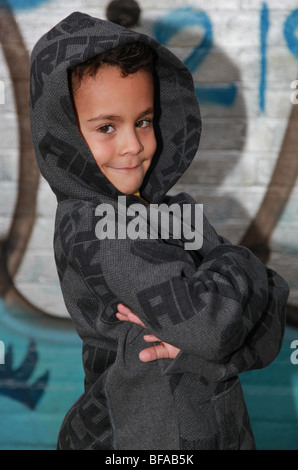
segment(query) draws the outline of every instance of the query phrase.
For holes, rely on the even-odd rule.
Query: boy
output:
[[[232,245],[217,234],[204,217],[203,242],[201,249],[186,250],[185,234],[164,239],[160,236],[146,237],[148,227],[136,238],[138,222],[132,217],[137,211],[148,214],[154,203],[196,208],[195,202],[186,193],[170,198],[166,194],[190,164],[198,148],[201,126],[199,109],[190,72],[174,55],[151,38],[81,13],[73,13],[40,39],[32,53],[30,98],[33,140],[40,169],[56,194],[58,203],[54,239],[55,257],[65,303],[83,341],[83,361],[85,373],[85,391],[68,412],[59,434],[58,449],[147,449],[151,450],[238,449],[254,449],[254,442],[238,376],[241,371],[266,366],[277,356],[282,343],[288,287],[280,276],[266,267],[247,249]],[[166,351],[155,361],[146,342],[160,341],[155,351]],[[126,206],[125,215],[118,203],[124,198]],[[118,225],[115,230],[115,213]],[[149,334],[144,336],[144,326]]]

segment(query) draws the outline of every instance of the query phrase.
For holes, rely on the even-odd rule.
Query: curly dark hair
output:
[[[86,76],[94,77],[101,66],[105,64],[112,66],[116,66],[120,68],[123,76],[124,77],[142,70],[148,71],[152,76],[154,73],[154,53],[152,48],[148,44],[141,42],[135,42],[133,43],[119,46],[115,48],[105,51],[86,61],[70,69],[71,76],[72,90],[73,92],[77,91],[80,86],[82,79]]]

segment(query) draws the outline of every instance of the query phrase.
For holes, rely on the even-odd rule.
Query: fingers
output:
[[[139,355],[139,359],[143,362],[149,362],[154,361],[158,359],[167,358],[169,357],[167,352],[165,348],[163,347],[163,343],[160,343],[160,344],[156,346],[152,346],[141,351]]]
[[[181,350],[165,342],[161,342],[155,335],[151,334],[143,337],[146,342],[160,342],[159,344],[143,350],[141,352],[139,355],[140,360],[143,362],[149,362],[154,360],[167,358],[171,359],[175,359]]]
[[[161,345],[162,344],[159,344],[145,349],[141,351],[139,355],[139,359],[143,362],[150,362],[156,360],[160,358],[164,358],[166,357],[166,353]],[[145,336],[143,337],[146,342],[160,342],[160,341],[155,335],[151,334],[147,335],[143,335]]]
[[[127,315],[132,312],[129,308],[124,305],[120,303],[117,306],[119,312],[123,314],[123,315]]]
[[[159,340],[155,335],[151,334],[147,334],[149,335],[144,335],[144,337],[143,337],[146,342],[160,342],[160,338]]]
[[[169,358],[174,360],[179,353],[179,349],[167,343],[161,341],[153,334],[144,335],[144,339],[147,343],[156,342],[160,344],[155,345],[141,351],[139,355],[139,359],[143,362],[150,362],[155,360]],[[122,304],[117,304],[118,311],[115,316],[121,321],[125,321],[136,324],[146,329],[145,325],[137,315],[132,312],[129,308]]]
[[[146,328],[146,327],[142,321],[140,320],[138,316],[133,313],[130,309],[122,304],[118,304],[117,309],[118,307],[118,313],[117,311],[116,316],[119,320],[123,321],[127,321],[141,326],[144,328]]]

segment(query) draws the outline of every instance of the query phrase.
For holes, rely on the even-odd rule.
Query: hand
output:
[[[160,359],[166,358],[175,359],[180,351],[181,350],[167,343],[160,341],[154,334],[144,335],[144,340],[149,343],[152,342],[159,342],[160,344],[156,345],[146,348],[140,352],[139,357],[142,362],[150,362],[155,360]],[[122,321],[127,321],[138,325],[146,328],[143,322],[127,307],[121,304],[118,305],[118,311],[116,314],[117,318]]]

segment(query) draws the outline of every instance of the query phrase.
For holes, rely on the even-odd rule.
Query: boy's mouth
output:
[[[134,166],[128,167],[120,167],[114,168],[115,170],[124,171],[132,171],[137,169],[141,166],[141,162],[140,164]]]

